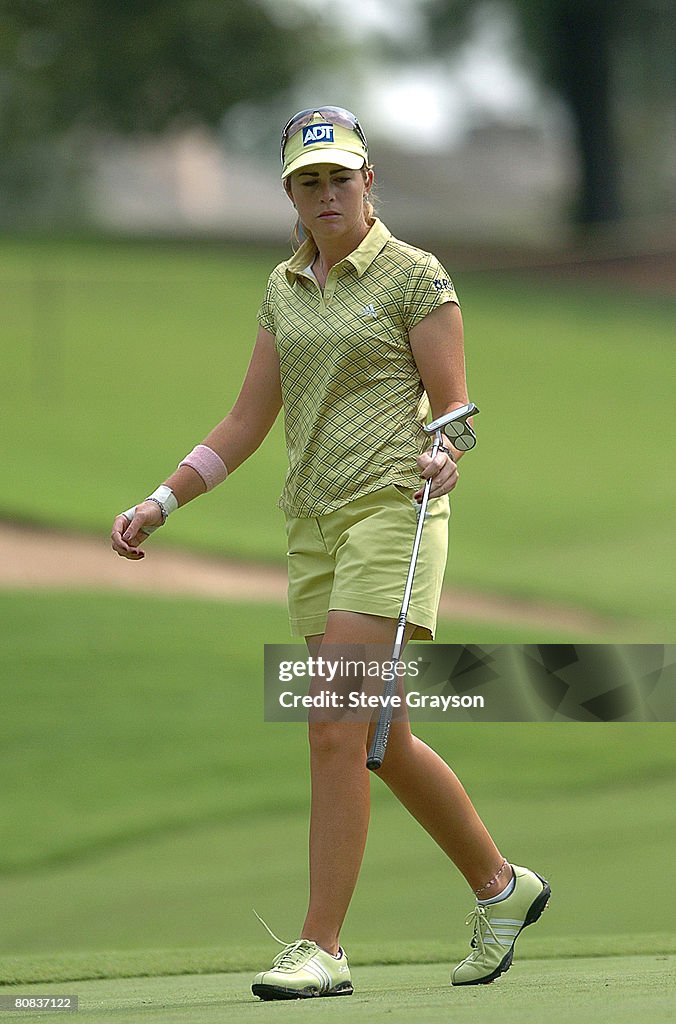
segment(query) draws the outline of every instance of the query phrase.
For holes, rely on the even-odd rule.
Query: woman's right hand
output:
[[[136,506],[132,521],[124,514],[120,514],[115,518],[111,534],[112,549],[120,556],[132,560],[139,560],[145,557],[145,552],[140,550],[140,546],[150,535],[144,530],[144,526],[155,527],[160,526],[162,519],[162,514],[157,503],[153,501],[145,501]]]

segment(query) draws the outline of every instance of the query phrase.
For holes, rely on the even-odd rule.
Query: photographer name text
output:
[[[447,712],[453,709],[484,709],[485,701],[482,695],[460,695],[424,694],[417,691],[409,691],[403,699],[399,694],[385,695],[369,694],[359,691],[353,691],[346,695],[323,689],[320,693],[299,695],[289,691],[283,691],[279,696],[279,706],[286,709],[310,709],[377,709],[388,706],[395,710],[405,706],[414,709],[426,708]]]

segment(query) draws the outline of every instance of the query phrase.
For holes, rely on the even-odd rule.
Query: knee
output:
[[[309,721],[308,734],[311,756],[323,759],[341,757],[350,760],[358,757],[365,758],[366,744],[366,730],[353,723],[328,722],[324,721]]]

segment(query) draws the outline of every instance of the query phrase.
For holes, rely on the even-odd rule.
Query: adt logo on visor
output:
[[[334,126],[329,123],[311,124],[303,129],[303,146],[309,146],[318,143],[334,143]]]

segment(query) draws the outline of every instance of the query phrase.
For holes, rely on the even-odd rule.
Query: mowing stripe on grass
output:
[[[49,995],[78,995],[80,1009],[76,1018],[78,1024],[110,1024],[111,1019],[122,1024],[232,1024],[261,1020],[310,1021],[314,1024],[337,1020],[344,1024],[435,1024],[448,1020],[456,1024],[483,1024],[492,1019],[504,1024],[571,1024],[634,1024],[641,1019],[656,1024],[673,1020],[675,957],[633,956],[618,958],[519,962],[498,983],[480,988],[454,989],[448,984],[448,964],[363,967],[354,970],[355,995],[339,999],[318,999],[268,1004],[259,1002],[250,994],[251,973],[93,981],[51,985]],[[24,986],[19,989],[1,988],[0,994],[45,995],[44,986]],[[45,1014],[22,1012],[16,1017],[26,1024],[44,1022]]]
[[[206,948],[146,949],[131,951],[98,951],[44,955],[3,956],[0,961],[0,985],[14,986],[131,978],[149,978],[187,975],[229,974],[257,970],[272,957],[270,943],[254,946],[229,946]],[[549,936],[538,933],[537,938],[525,935],[519,942],[517,957],[518,963],[536,960],[581,960],[676,955],[676,935],[672,933]],[[374,943],[350,942],[348,959],[353,967],[444,963],[450,965],[466,955],[466,946],[456,940],[442,950],[440,941],[379,941]]]

